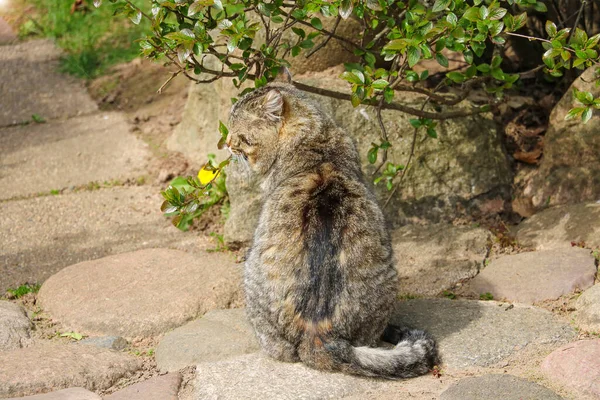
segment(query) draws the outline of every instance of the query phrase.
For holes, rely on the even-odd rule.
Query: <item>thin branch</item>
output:
[[[388,142],[388,138],[387,131],[384,124],[381,113],[381,110],[384,103],[384,99],[383,96],[380,100],[376,110],[376,114],[381,134],[380,136],[382,143]],[[375,176],[387,160],[387,148],[383,149],[382,161],[378,165],[372,174],[372,176]]]
[[[569,35],[567,39],[567,44],[570,44],[574,33],[579,24],[579,22],[586,4],[588,0],[582,0],[581,3],[575,22],[572,29],[570,30]]]
[[[341,20],[341,16],[338,16],[331,32],[324,41],[323,41],[317,46],[312,49],[306,56],[306,58],[308,58],[314,54],[322,48],[327,45],[327,43],[331,40],[332,36],[333,35],[334,35]]]
[[[178,70],[178,71],[173,72],[171,76],[165,81],[157,91],[158,94],[162,94],[163,89],[176,77],[182,72],[182,70]]]
[[[350,40],[335,34],[325,29],[319,29],[321,30],[316,30],[326,35],[329,35],[338,40],[345,43],[349,44],[354,47],[359,49],[364,50],[362,47],[355,43]],[[300,20],[296,19],[292,16],[292,18],[300,24],[310,27],[314,29],[315,29],[311,24],[305,21]],[[281,11],[282,15],[288,16],[289,15],[285,11]]]
[[[417,135],[419,128],[415,128],[413,132],[413,136],[412,140],[411,149],[408,159],[402,171],[402,174],[399,181],[394,188],[384,203],[383,208],[385,209],[390,201],[393,197],[403,181],[411,162],[415,152],[416,147]],[[423,103],[420,110],[423,111],[430,99],[429,96]],[[442,86],[443,82],[440,82],[433,91],[434,92],[438,90]]]

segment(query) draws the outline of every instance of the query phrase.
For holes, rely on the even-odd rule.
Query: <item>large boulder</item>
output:
[[[592,67],[585,71],[572,85],[555,107],[550,116],[549,127],[544,139],[544,154],[538,169],[532,173],[528,170],[518,176],[516,180],[520,182],[517,192],[517,197],[527,199],[535,209],[541,209],[548,206],[599,200],[600,194],[600,117],[596,111],[588,124],[584,124],[578,119],[567,121],[563,120],[570,109],[579,105],[574,101],[573,88],[583,91],[589,91],[596,97],[600,95],[600,87],[595,86],[594,72],[596,68]]]
[[[427,221],[440,222],[467,215],[498,213],[505,209],[506,201],[510,199],[510,190],[512,178],[506,154],[501,143],[500,136],[490,115],[478,115],[439,122],[437,129],[439,139],[431,139],[423,131],[419,134],[412,164],[403,181],[402,189],[397,192],[386,209],[388,219],[395,226],[408,222]],[[237,91],[229,81],[220,80],[212,84],[192,89],[181,126],[169,141],[170,148],[182,152],[199,164],[204,162],[208,153],[214,153],[219,136],[217,130],[219,120],[226,121],[231,105],[230,98],[235,96]],[[227,185],[231,198],[231,213],[225,227],[225,237],[230,242],[247,242],[251,240],[260,209],[260,193],[258,180],[235,165],[229,168]],[[347,101],[311,94],[326,112],[355,139],[367,177],[371,175],[376,167],[368,163],[367,154],[372,142],[380,142],[380,132],[375,112],[371,107],[361,106],[355,108]],[[385,110],[383,116],[390,141],[395,146],[388,151],[388,161],[398,164],[405,164],[410,152],[413,128],[408,121],[414,117],[397,111]],[[342,92],[349,91],[345,83],[338,78],[339,68],[295,77],[299,82]],[[403,92],[402,103],[419,109],[424,99],[420,96],[409,96]],[[376,189],[382,203],[390,194],[382,185]],[[466,102],[461,107],[469,108]]]

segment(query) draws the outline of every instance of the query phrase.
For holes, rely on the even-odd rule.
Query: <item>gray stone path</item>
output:
[[[146,145],[129,132],[129,126],[121,113],[100,113],[91,115],[59,121],[0,129],[0,185],[3,189],[0,193],[0,200],[25,195],[29,195],[81,185],[94,181],[121,181],[142,176],[149,153]]]
[[[488,367],[497,364],[511,355],[526,348],[547,344],[559,345],[575,339],[575,331],[567,322],[561,320],[546,310],[517,304],[513,305],[491,301],[477,301],[434,299],[417,299],[398,303],[391,321],[396,325],[412,327],[429,331],[438,341],[441,355],[445,365],[454,369],[458,369],[476,366]]]
[[[33,113],[47,120],[92,113],[97,110],[97,106],[87,93],[81,81],[58,72],[58,60],[61,53],[50,40],[35,40],[10,46],[3,46],[0,52],[0,127],[18,124],[32,121]]]
[[[0,294],[8,288],[15,287],[26,282],[42,282],[60,269],[82,261],[100,258],[108,255],[152,247],[172,247],[186,249],[196,249],[206,243],[192,232],[179,232],[158,212],[162,199],[159,186],[123,187],[50,196],[14,201],[0,202],[0,248],[2,252],[0,259]]]
[[[5,301],[0,300],[0,351],[4,351],[16,349],[27,346],[31,341],[30,336],[30,332],[32,325],[23,308],[18,305]]]
[[[509,375],[490,374],[478,377],[466,378],[461,380],[441,394],[440,400],[521,400],[525,399],[530,400],[561,400],[562,398],[547,388],[535,383]]]

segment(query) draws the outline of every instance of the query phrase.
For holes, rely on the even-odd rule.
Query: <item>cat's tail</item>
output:
[[[314,352],[314,347],[311,355],[318,357],[304,357],[300,352],[300,358],[310,366],[321,369],[339,370],[348,373],[358,375],[391,379],[407,378],[419,376],[428,373],[435,366],[441,364],[435,340],[426,332],[418,330],[401,330],[394,327],[396,331],[394,336],[400,339],[393,348],[353,347],[348,341],[341,339],[323,341],[322,348]]]

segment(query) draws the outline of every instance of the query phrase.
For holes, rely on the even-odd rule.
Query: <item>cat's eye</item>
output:
[[[245,135],[241,134],[237,137],[239,137],[240,141],[249,146],[252,146],[252,144]]]

